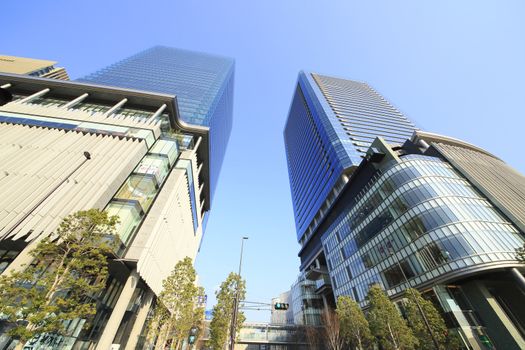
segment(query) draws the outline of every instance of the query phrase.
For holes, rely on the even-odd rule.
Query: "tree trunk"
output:
[[[399,349],[399,348],[396,341],[395,336],[393,333],[392,329],[390,325],[390,323],[387,323],[388,328],[394,347],[395,350]]]
[[[54,294],[58,285],[61,283],[65,275],[68,273],[69,269],[69,264],[64,271],[59,275],[60,274],[55,275],[55,278],[52,285],[46,295],[46,298],[49,302]],[[71,250],[69,247],[64,254],[63,254],[59,263],[56,267],[56,271],[59,271],[65,263],[66,259],[69,254]]]
[[[165,341],[165,334],[167,334],[166,326],[162,326],[159,332],[159,334],[157,340],[155,344],[155,349],[164,349]]]
[[[358,339],[357,337],[358,344],[357,348],[358,350],[362,350],[362,345],[361,338],[359,332],[358,333]]]

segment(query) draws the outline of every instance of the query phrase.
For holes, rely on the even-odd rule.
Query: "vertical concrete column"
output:
[[[96,350],[110,350],[114,338],[117,332],[124,315],[133,295],[140,277],[135,269],[130,274],[124,285],[121,293],[118,299],[96,347]]]
[[[323,294],[321,295],[323,302],[324,310],[329,310],[329,308],[328,301],[325,294]]]
[[[30,265],[34,259],[30,254],[30,251],[34,249],[38,245],[39,240],[37,239],[28,244],[18,255],[3,272],[1,275],[6,276],[13,272],[22,270],[24,266]]]
[[[126,345],[125,350],[135,350],[138,341],[140,336],[149,311],[154,297],[154,293],[150,290],[145,293],[143,301],[142,301],[131,331],[129,337],[128,341]]]

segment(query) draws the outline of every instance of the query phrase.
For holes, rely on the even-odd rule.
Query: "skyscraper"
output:
[[[519,301],[525,292],[525,280],[515,256],[515,249],[523,245],[525,178],[489,152],[459,140],[415,130],[405,140],[387,135],[392,129],[389,125],[361,153],[361,160],[344,173],[347,177],[340,188],[329,188],[332,196],[314,219],[312,228],[301,241],[301,269],[308,279],[315,280],[317,293],[323,296],[325,303],[334,303],[334,297],[347,294],[367,308],[366,295],[371,284],[379,283],[394,301],[403,297],[403,291],[410,287],[418,288],[441,309],[451,330],[459,335],[466,345],[475,349],[493,348],[517,349],[525,347],[524,333],[525,315]],[[297,127],[294,134],[304,134],[312,119],[309,113],[294,115],[295,94],[285,132],[289,165],[298,162],[299,154],[290,154],[298,139],[288,138],[291,118]],[[338,95],[338,103],[352,106],[354,98],[350,88]],[[363,95],[362,103],[368,107],[375,105],[376,97]],[[332,144],[347,142],[347,134],[332,137]],[[376,113],[377,109],[363,110],[363,116]],[[305,155],[314,164],[323,159]],[[290,165],[290,181],[294,181],[294,168]],[[333,128],[333,123],[324,123],[320,128]],[[358,120],[354,118],[349,125],[350,131]],[[379,121],[375,126],[379,131],[383,126]],[[312,191],[312,186],[299,190]]]
[[[379,136],[383,137],[392,144],[402,144],[416,128],[413,124],[367,84],[354,81],[325,76],[308,72],[300,72],[284,131],[284,136],[297,235],[302,248],[300,255],[303,262],[321,253],[320,236],[314,234],[318,225],[328,213],[331,207],[353,171],[359,164],[372,141]]]
[[[0,88],[7,103],[0,107],[0,191],[0,273],[7,274],[32,262],[30,251],[40,240],[54,231],[62,218],[76,211],[93,208],[104,209],[119,218],[116,235],[108,238],[117,244],[109,265],[110,276],[105,290],[97,298],[97,313],[89,328],[83,328],[85,320],[72,320],[69,337],[46,337],[46,345],[59,349],[108,349],[114,344],[122,349],[141,349],[146,318],[155,298],[162,289],[162,282],[169,274],[177,262],[187,256],[195,258],[204,233],[205,220],[211,201],[210,181],[218,176],[218,168],[214,168],[216,177],[210,176],[214,156],[222,157],[231,128],[233,61],[204,54],[183,52],[186,59],[194,58],[193,65],[186,72],[187,86],[178,80],[178,92],[165,93],[139,90],[142,86],[132,71],[129,79],[136,84],[134,89],[82,82],[64,81],[11,74],[0,74]],[[196,108],[203,117],[194,119],[195,125],[184,119],[178,109],[177,95],[186,91],[205,90],[210,80],[194,83],[193,79],[207,69],[215,73],[218,65],[207,68],[207,63],[215,61],[224,63],[207,94],[195,95],[195,103],[206,95],[208,110]],[[179,78],[181,72],[175,72],[166,67],[163,81]],[[148,67],[135,66],[137,72],[149,69],[163,70],[162,65]],[[0,320],[0,334],[10,326]],[[0,348],[11,339],[0,336]],[[35,339],[35,347],[44,346]],[[174,54],[179,50],[164,49]],[[212,133],[218,136],[212,141]]]
[[[210,175],[211,197],[215,188],[224,156],[232,125],[233,101],[234,59],[168,47],[160,46],[155,46],[77,80],[77,81],[175,95],[181,122],[210,128]]]
[[[297,234],[297,238],[303,246],[310,238],[316,226],[352,171],[360,162],[371,142],[378,136],[384,137],[388,142],[400,144],[416,129],[414,125],[367,84],[353,81],[330,77],[308,72],[300,72],[285,128],[284,135]]]

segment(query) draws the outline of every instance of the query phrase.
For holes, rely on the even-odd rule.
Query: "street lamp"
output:
[[[231,324],[230,331],[230,350],[234,350],[235,343],[236,329],[236,324],[238,311],[239,299],[239,293],[241,278],[241,271],[243,255],[243,249],[244,241],[248,239],[248,237],[244,236],[241,238],[241,242],[240,259],[238,273],[238,278],[233,305],[233,311]]]
[[[426,327],[431,337],[434,344],[436,350],[440,349],[439,343],[435,337],[428,320],[417,298],[414,299],[414,300],[418,309],[418,310],[422,317]],[[396,258],[395,255],[393,258],[401,272],[407,286],[410,287],[410,284],[406,275],[400,263]],[[391,250],[391,255],[392,257],[393,253]]]

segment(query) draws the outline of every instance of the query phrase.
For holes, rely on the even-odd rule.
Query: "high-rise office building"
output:
[[[209,189],[212,199],[232,127],[234,64],[233,59],[162,46],[155,46],[77,80],[83,82],[176,95],[176,99],[181,122],[193,125],[205,126],[210,128],[210,174]]]
[[[314,219],[313,231],[301,240],[301,268],[306,278],[315,280],[317,293],[323,296],[325,303],[333,303],[336,296],[349,295],[367,308],[366,295],[371,284],[379,283],[393,300],[402,299],[405,288],[418,288],[442,310],[450,329],[459,334],[466,346],[475,349],[497,348],[518,349],[525,347],[525,313],[520,306],[525,290],[522,268],[515,259],[515,249],[523,245],[525,178],[496,157],[484,150],[456,139],[414,130],[404,141],[379,134],[364,151],[358,164],[344,175],[348,177],[336,191],[331,187],[332,197],[321,210],[322,215]],[[295,118],[296,134],[305,133],[311,119],[310,114],[292,115],[294,99],[285,133],[289,164],[300,161],[288,151],[294,148],[297,139],[289,138],[290,119]],[[294,180],[294,168],[290,165],[290,182]],[[345,105],[344,95],[339,95],[338,102]],[[310,158],[310,163],[316,163],[320,158]],[[347,136],[342,133],[343,141],[347,142]],[[349,93],[349,104],[354,97]],[[313,187],[299,190],[311,191]]]
[[[0,87],[4,103],[0,108],[0,252],[0,273],[6,274],[32,261],[29,252],[39,240],[54,231],[62,218],[76,211],[93,208],[104,209],[119,218],[116,235],[109,238],[116,242],[115,257],[109,264],[110,276],[105,290],[97,299],[97,312],[88,329],[83,327],[85,320],[75,320],[69,325],[70,337],[46,337],[46,346],[61,349],[109,349],[113,345],[123,349],[141,349],[148,312],[165,279],[179,260],[187,256],[195,259],[204,231],[205,216],[210,204],[210,164],[213,156],[222,154],[213,149],[211,139],[212,128],[226,128],[214,132],[227,138],[231,125],[231,97],[233,66],[231,59],[214,58],[228,63],[213,92],[221,96],[213,96],[209,99],[218,102],[209,112],[211,123],[207,124],[193,124],[182,119],[177,102],[177,92],[165,93],[139,90],[140,84],[135,89],[0,73]],[[210,55],[185,52],[184,57],[193,56],[203,67],[195,67],[195,76],[188,69],[187,90],[197,89],[192,79],[205,69]],[[0,348],[10,342],[9,338],[0,335]],[[179,75],[166,68],[165,81],[175,74],[178,80]],[[0,321],[0,334],[10,326]],[[36,338],[34,347],[45,346]],[[179,82],[180,93],[184,92],[183,82]]]
[[[285,128],[284,135],[297,234],[297,238],[303,246],[310,240],[317,224],[322,218],[341,188],[348,179],[348,175],[358,165],[372,141],[379,136],[394,144],[403,143],[415,129],[414,125],[367,84],[353,81],[324,76],[308,72],[300,72]]]
[[[64,67],[54,67],[58,63],[54,61],[19,57],[14,56],[0,55],[0,72],[7,73],[28,75],[32,76],[65,80],[70,80]]]
[[[412,123],[367,84],[354,81],[325,76],[309,72],[300,72],[284,131],[284,137],[297,235],[297,239],[301,245],[301,271],[318,259],[323,259],[321,242],[317,227],[330,212],[331,207],[348,181],[349,177],[362,160],[368,147],[375,138],[380,136],[392,144],[402,144],[416,128]]]

